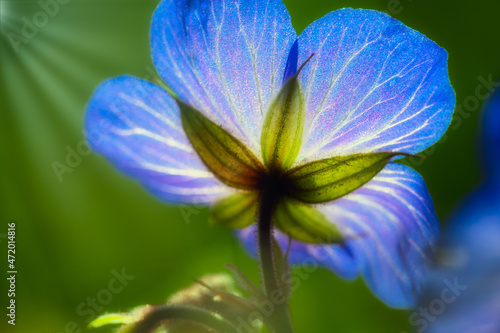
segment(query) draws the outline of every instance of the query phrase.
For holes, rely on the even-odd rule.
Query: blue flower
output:
[[[429,328],[424,332],[435,333],[500,333],[500,165],[500,131],[500,89],[491,96],[484,110],[480,135],[480,151],[482,166],[486,176],[482,183],[462,202],[454,213],[442,241],[438,263],[430,276],[429,282],[419,306],[429,308],[431,303],[443,302],[442,310],[431,312],[432,321],[424,318],[418,318],[416,322],[420,331]],[[441,300],[443,292],[443,281],[456,281],[461,287],[455,294],[451,293],[446,300]]]
[[[85,123],[87,136],[94,151],[106,156],[117,168],[137,180],[155,196],[169,203],[213,205],[226,198],[252,188],[254,179],[266,170],[299,168],[310,163],[349,156],[363,157],[370,153],[398,153],[415,154],[434,144],[445,132],[451,120],[456,98],[448,78],[446,52],[432,41],[385,14],[371,10],[342,9],[331,13],[313,23],[297,37],[286,8],[280,0],[164,0],[154,13],[151,32],[152,58],[164,82],[176,93],[176,100],[159,86],[130,76],[122,76],[105,82],[97,89],[88,106]],[[346,240],[340,244],[321,245],[292,240],[290,259],[293,264],[314,263],[330,268],[342,277],[351,279],[361,274],[374,293],[391,307],[408,307],[414,305],[422,284],[430,253],[439,234],[439,226],[430,195],[421,176],[410,168],[393,162],[396,154],[388,155],[378,171],[336,200],[302,200],[314,205],[303,206],[295,213],[329,222],[320,226],[329,232],[340,231]],[[219,153],[213,153],[222,144],[216,135],[225,136],[239,153],[234,153],[226,175],[216,172]],[[285,97],[290,97],[299,112],[286,115],[293,118],[285,131],[288,139],[275,138],[283,133],[271,124],[284,117],[283,109],[290,105]],[[250,252],[255,250],[251,226],[237,233]],[[207,127],[215,136],[205,139],[198,133]],[[346,160],[339,165],[352,171],[357,165]],[[287,236],[277,231],[278,241],[286,248]],[[273,155],[267,141],[274,143],[281,155]],[[239,204],[253,201],[250,196],[236,199]],[[231,198],[221,206],[236,206]],[[200,145],[210,157],[200,154]],[[242,164],[246,171],[235,167]]]

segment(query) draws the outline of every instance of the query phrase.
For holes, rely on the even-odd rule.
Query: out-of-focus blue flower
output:
[[[261,160],[262,155],[260,138],[267,111],[287,80],[296,74],[298,66],[314,55],[297,77],[303,92],[304,119],[302,144],[293,166],[325,158],[363,153],[386,152],[418,153],[435,143],[445,132],[451,120],[455,99],[448,77],[446,52],[429,39],[385,14],[370,10],[343,9],[331,13],[313,23],[297,37],[286,8],[280,0],[166,0],[161,2],[153,17],[151,33],[152,56],[156,67],[162,78],[184,103],[197,110],[239,140]],[[391,163],[365,185],[339,199],[314,206],[348,238],[343,245],[316,245],[293,241],[289,259],[296,264],[313,263],[328,267],[344,278],[354,278],[360,273],[375,294],[390,306],[407,307],[414,305],[439,228],[431,198],[421,176],[407,166]],[[153,194],[166,202],[210,205],[238,191],[219,180],[200,159],[183,130],[179,107],[171,96],[159,86],[130,76],[123,76],[105,82],[97,89],[88,106],[85,123],[87,135],[94,151],[104,155],[119,169],[140,181]],[[254,247],[252,226],[238,233],[242,241],[252,252]],[[287,237],[278,232],[277,237],[284,247]],[[104,131],[101,124],[110,124]]]
[[[495,93],[491,95],[485,107],[485,111],[482,116],[482,129],[480,132],[480,146],[479,150],[481,163],[485,174],[488,178],[488,181],[493,181],[500,182],[500,89],[497,89]]]
[[[427,289],[416,313],[426,308],[429,315],[416,314],[413,319],[418,332],[441,333],[500,333],[500,161],[500,89],[491,96],[484,110],[480,135],[480,150],[481,160],[486,176],[481,185],[468,196],[454,213],[444,236],[436,268],[432,274]],[[447,281],[459,286],[459,288],[447,288]]]

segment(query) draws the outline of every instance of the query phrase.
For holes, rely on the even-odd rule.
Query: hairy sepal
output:
[[[208,169],[222,182],[229,186],[241,189],[255,189],[263,171],[263,165],[253,153],[241,142],[232,135],[203,115],[202,113],[180,101],[177,101],[180,107],[182,123],[186,134],[195,150]]]
[[[291,184],[290,196],[305,203],[315,204],[328,202],[342,197],[348,194],[367,183],[381,171],[392,158],[399,155],[408,156],[414,156],[402,153],[386,152],[379,153],[369,153],[335,157],[312,162],[295,168],[285,173]]]
[[[258,193],[256,192],[245,191],[241,193],[236,193],[217,202],[213,207],[211,211],[211,220],[213,224],[227,227],[235,229],[247,227],[256,221],[258,216]]]
[[[295,239],[306,243],[319,244],[343,243],[344,238],[337,226],[328,220],[320,211],[313,207],[293,199],[283,199],[277,205],[274,217],[274,225],[280,230]]]
[[[305,113],[304,99],[302,90],[296,74],[286,81],[282,89],[271,105],[267,113],[263,127],[261,137],[261,146],[264,163],[269,170],[285,170],[291,166],[295,160],[299,152],[302,141]]]

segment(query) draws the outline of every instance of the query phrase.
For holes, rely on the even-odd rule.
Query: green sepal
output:
[[[258,192],[246,191],[245,192],[233,194],[219,201],[212,207],[211,214],[211,220],[213,224],[237,229],[247,227],[256,221],[258,216]]]
[[[269,170],[285,170],[293,164],[300,150],[303,134],[303,130],[305,115],[305,110],[304,99],[302,90],[296,74],[286,82],[278,95],[272,103],[268,111],[263,125],[261,137],[261,147],[263,159],[266,166]]]
[[[384,152],[380,153],[373,153],[357,154],[330,158],[312,162],[301,166],[296,167],[286,173],[291,185],[290,195],[300,201],[311,204],[328,202],[339,198],[355,190],[368,182],[380,172],[392,158],[399,155],[412,156],[407,154],[401,153]]]
[[[197,110],[177,100],[181,111],[182,124],[186,134],[195,150],[209,170],[213,172],[218,179],[227,185],[241,189],[254,189],[257,185],[259,178],[263,171],[263,165],[253,153],[241,142],[225,130],[207,118]]]
[[[313,207],[292,199],[283,199],[277,205],[274,217],[274,225],[280,230],[297,240],[308,243],[317,244],[324,244],[341,243],[344,241],[344,237],[335,224],[329,221],[320,211]]]

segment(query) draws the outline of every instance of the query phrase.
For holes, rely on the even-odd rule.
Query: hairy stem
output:
[[[281,278],[277,264],[276,251],[274,251],[274,242],[272,216],[276,206],[278,197],[271,187],[263,189],[261,198],[258,225],[258,242],[260,265],[264,286],[265,292],[269,301],[273,306],[273,310],[269,317],[265,318],[265,322],[274,333],[293,333],[288,306],[288,302],[275,302],[274,298],[281,298],[273,296],[277,294],[285,296],[286,292],[282,287]]]

